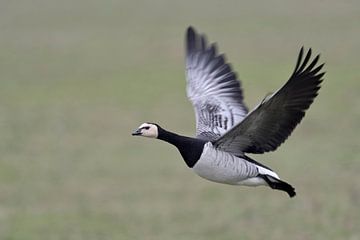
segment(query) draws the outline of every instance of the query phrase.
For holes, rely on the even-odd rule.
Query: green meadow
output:
[[[283,239],[343,239],[360,240],[360,30],[360,3],[356,1],[216,1],[122,1],[48,0],[19,1],[0,0],[0,240],[94,240],[100,239],[141,240],[174,239],[178,240]],[[159,141],[133,137],[129,134],[143,122],[150,121],[181,134],[193,136],[195,131],[195,119],[192,107],[185,94],[184,61],[184,32],[192,24],[198,31],[206,33],[210,42],[218,42],[220,51],[224,52],[241,79],[247,105],[251,109],[267,94],[276,90],[286,81],[292,72],[301,46],[312,47],[314,53],[320,53],[326,74],[320,94],[292,135],[276,152],[251,156],[272,168],[297,189],[297,196],[291,200],[285,193],[264,187],[252,188],[230,186],[209,182],[195,175],[185,164],[175,148]]]

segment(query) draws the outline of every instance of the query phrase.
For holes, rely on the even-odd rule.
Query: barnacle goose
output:
[[[324,64],[318,65],[319,54],[311,61],[311,47],[307,52],[304,58],[304,49],[301,48],[294,71],[287,82],[278,90],[265,98],[250,113],[243,101],[243,97],[241,85],[230,65],[226,63],[224,54],[218,54],[216,44],[208,45],[205,36],[197,33],[193,27],[188,27],[186,37],[186,63],[187,95],[194,107],[196,118],[196,137],[186,137],[168,131],[153,123],[144,123],[131,135],[156,138],[167,142],[177,147],[187,166],[193,169],[195,173],[204,178],[215,182],[234,185],[257,186],[264,185],[274,189],[285,191],[291,198],[296,195],[295,190],[291,185],[281,180],[274,171],[244,154],[249,153],[258,154],[276,150],[288,137],[300,121],[318,93],[324,72],[320,72]]]

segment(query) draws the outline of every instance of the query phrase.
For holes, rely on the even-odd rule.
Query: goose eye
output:
[[[149,130],[150,128],[151,127],[148,126],[144,127],[144,129]]]

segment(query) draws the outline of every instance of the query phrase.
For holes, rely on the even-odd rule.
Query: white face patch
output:
[[[140,125],[139,129],[141,129],[141,136],[152,138],[157,138],[158,136],[158,127],[154,124],[146,123],[144,123]]]

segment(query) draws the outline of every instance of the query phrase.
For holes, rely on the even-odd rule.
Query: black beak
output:
[[[143,129],[140,129],[142,128],[138,129],[133,132],[132,131],[132,136],[136,136],[141,135],[141,130]]]

